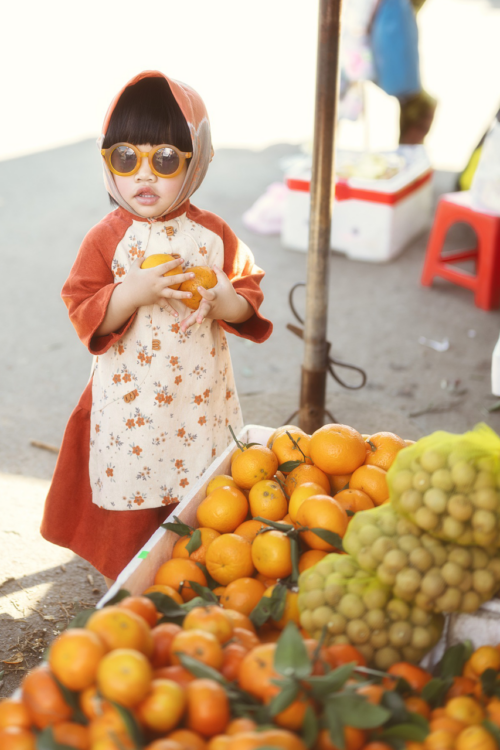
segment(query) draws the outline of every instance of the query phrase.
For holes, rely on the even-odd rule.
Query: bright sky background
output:
[[[195,87],[204,98],[211,120],[215,146],[243,146],[257,149],[274,142],[306,143],[312,138],[317,34],[318,0],[151,0],[143,5],[127,0],[87,0],[77,6],[60,0],[26,0],[2,4],[0,20],[4,32],[0,52],[1,70],[0,93],[4,115],[0,129],[0,160],[98,135],[107,106],[115,92],[139,70],[156,68]],[[434,167],[460,170],[500,104],[500,0],[428,0],[419,17],[422,72],[425,87],[440,100],[439,109],[427,144]],[[368,94],[368,135],[371,148],[393,148],[397,139],[398,103],[372,86]],[[339,144],[362,149],[366,133],[365,123],[341,125]]]

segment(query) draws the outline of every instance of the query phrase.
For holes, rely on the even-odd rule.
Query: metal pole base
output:
[[[302,368],[301,391],[300,397],[299,420],[299,427],[308,434],[311,434],[324,424],[327,369],[313,371]]]

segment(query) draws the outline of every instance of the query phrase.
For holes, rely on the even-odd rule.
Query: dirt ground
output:
[[[85,142],[4,163],[0,177],[0,217],[3,237],[1,290],[2,310],[15,322],[0,329],[0,345],[3,356],[0,395],[0,657],[0,696],[12,694],[25,672],[38,663],[52,639],[80,609],[95,605],[106,590],[102,576],[82,559],[43,540],[38,532],[45,497],[56,462],[56,453],[32,445],[32,439],[57,447],[61,441],[65,424],[84,387],[90,370],[90,357],[74,333],[59,295],[83,235],[109,210],[96,163],[95,143]],[[499,400],[491,395],[490,376],[491,354],[500,330],[500,311],[487,313],[474,306],[471,292],[439,281],[431,289],[421,287],[419,281],[427,237],[423,235],[390,264],[358,263],[336,253],[331,256],[328,332],[334,356],[363,368],[369,375],[365,389],[348,392],[330,378],[326,405],[337,421],[352,425],[362,432],[391,430],[411,440],[438,429],[461,432],[484,420],[500,433],[500,411],[489,411]],[[278,237],[254,235],[245,228],[240,217],[271,182],[282,179],[282,158],[298,152],[296,146],[278,145],[262,151],[220,150],[194,204],[220,214],[253,249],[258,264],[265,268],[263,313],[273,320],[275,328],[271,339],[258,347],[234,336],[229,344],[246,424],[276,426],[286,423],[298,406],[303,345],[285,326],[296,322],[288,305],[289,289],[306,276],[306,254],[285,250]],[[436,196],[452,188],[456,175],[439,173],[434,182]],[[462,226],[448,240],[454,248],[466,246],[472,238]],[[69,162],[81,177],[79,184],[65,182],[64,169]],[[450,342],[442,353],[418,342],[422,336],[431,341]],[[299,289],[297,307],[302,310],[304,298]]]

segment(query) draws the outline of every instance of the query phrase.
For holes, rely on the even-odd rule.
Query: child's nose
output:
[[[142,157],[138,171],[136,173],[136,177],[143,179],[155,179],[155,176],[150,167],[150,165],[147,157]]]

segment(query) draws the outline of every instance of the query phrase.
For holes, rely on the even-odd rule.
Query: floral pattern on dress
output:
[[[178,300],[171,300],[180,317],[176,320],[166,308],[153,305],[140,308],[124,336],[95,360],[92,385],[91,439],[89,468],[94,503],[106,509],[132,510],[178,504],[204,473],[214,458],[224,450],[231,441],[228,424],[237,432],[242,428],[242,421],[226,337],[217,321],[206,320],[182,333],[179,322],[191,312]],[[224,266],[224,250],[221,237],[183,216],[167,221],[143,222],[137,220],[116,247],[111,269],[116,283],[122,281],[135,259],[158,253],[178,253],[183,259],[185,268],[196,265]]]

